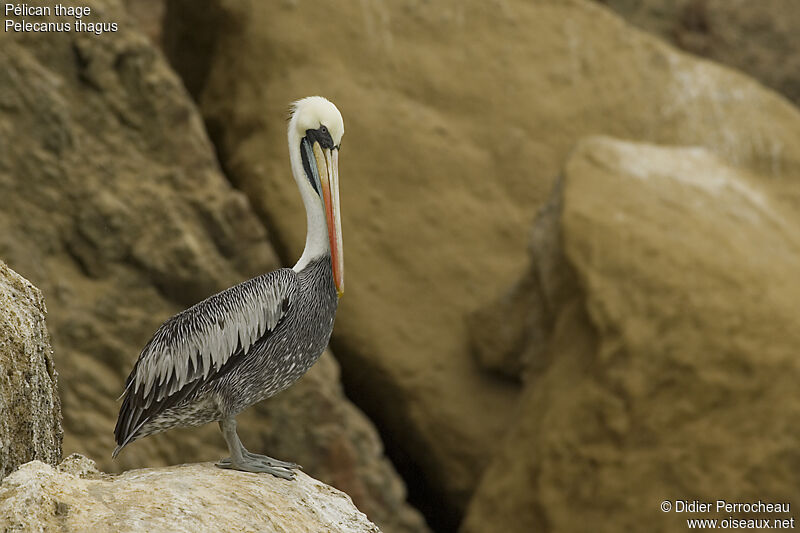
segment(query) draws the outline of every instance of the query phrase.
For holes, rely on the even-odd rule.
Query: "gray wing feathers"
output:
[[[217,294],[176,315],[163,324],[143,350],[132,373],[128,387],[134,395],[142,388],[143,407],[147,408],[154,401],[158,402],[182,389],[189,382],[206,378],[224,365],[239,348],[246,354],[257,340],[274,329],[289,308],[297,281],[295,273],[289,269],[283,269],[255,278]]]

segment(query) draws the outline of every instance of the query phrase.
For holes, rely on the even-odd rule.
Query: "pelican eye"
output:
[[[306,137],[313,146],[313,142],[318,142],[323,149],[334,149],[334,143],[331,135],[327,127],[323,125],[317,129],[313,129],[306,130]]]

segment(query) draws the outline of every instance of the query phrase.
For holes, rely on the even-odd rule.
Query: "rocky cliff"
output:
[[[165,318],[219,289],[297,258],[305,229],[299,196],[289,173],[284,121],[288,101],[315,93],[329,97],[342,109],[346,126],[340,169],[347,284],[332,342],[348,393],[380,428],[389,453],[438,529],[467,531],[620,529],[679,527],[651,504],[667,497],[717,497],[724,488],[743,497],[797,498],[785,472],[793,472],[797,328],[797,214],[800,210],[800,113],[790,102],[742,74],[682,52],[626,23],[599,2],[576,0],[283,2],[165,0],[127,1],[152,38],[163,44],[177,75],[115,0],[92,0],[93,16],[121,24],[114,35],[0,35],[0,255],[43,290],[63,387],[65,450],[89,453],[106,471],[216,459],[226,452],[215,427],[205,427],[142,440],[111,463],[111,436],[122,380],[142,345]],[[241,436],[249,448],[298,461],[311,473],[351,494],[357,506],[387,531],[427,531],[420,516],[404,502],[404,486],[385,457],[375,428],[343,394],[337,361],[329,354],[295,387],[241,417]],[[734,46],[749,58],[740,64],[774,87],[792,87],[766,75],[793,73],[790,53],[791,17],[762,18],[759,4],[680,1],[681,47],[708,35],[713,46]],[[738,19],[755,46],[779,44],[762,63],[727,35]],[[606,0],[622,14],[630,3]]]
[[[54,465],[61,460],[63,432],[61,425],[61,405],[58,393],[57,380],[49,334],[45,324],[46,307],[41,291],[0,261],[0,480],[22,463],[35,459]]]

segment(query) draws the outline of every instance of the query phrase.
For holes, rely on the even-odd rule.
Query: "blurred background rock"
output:
[[[612,9],[636,26],[659,35],[683,50],[699,55],[740,70],[752,76],[771,88],[783,94],[796,104],[800,103],[800,41],[797,37],[800,26],[800,3],[793,0],[766,0],[759,2],[738,0],[597,0]]]
[[[143,439],[112,463],[112,432],[125,376],[144,343],[163,319],[222,288],[298,258],[305,229],[301,203],[289,170],[285,137],[286,104],[302,96],[321,94],[336,102],[347,123],[340,168],[347,283],[329,353],[297,386],[249,411],[242,436],[248,447],[299,461],[313,475],[342,489],[385,531],[581,531],[588,522],[614,532],[646,522],[652,531],[675,531],[679,519],[656,508],[661,499],[757,498],[800,502],[790,475],[800,463],[798,442],[800,329],[800,113],[797,109],[798,12],[796,2],[517,0],[376,1],[93,0],[93,17],[121,23],[116,34],[0,34],[0,257],[44,292],[64,413],[64,453],[85,452],[107,471],[214,459],[224,453],[224,443],[212,426]]]

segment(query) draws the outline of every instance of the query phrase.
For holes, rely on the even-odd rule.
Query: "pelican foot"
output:
[[[259,473],[268,473],[280,478],[288,480],[292,480],[296,477],[292,469],[281,466],[273,466],[264,461],[260,461],[245,457],[239,462],[233,462],[229,457],[221,460],[216,464],[217,467],[225,469],[231,469],[248,472]]]
[[[246,458],[256,461],[260,461],[270,466],[276,466],[285,468],[293,470],[296,469],[303,470],[302,466],[296,463],[279,460],[265,455],[256,454],[245,450],[243,454]]]
[[[246,449],[242,449],[242,454],[245,461],[255,462],[261,464],[272,467],[280,467],[292,470],[298,469],[303,470],[302,466],[296,463],[279,460],[265,455],[256,454],[248,451]],[[231,462],[230,456],[219,461],[218,466],[227,467]]]
[[[300,465],[294,463],[282,461],[263,455],[251,453],[243,446],[236,431],[236,422],[234,417],[227,417],[220,420],[219,425],[228,446],[231,456],[223,459],[216,463],[218,467],[226,469],[234,469],[249,472],[265,472],[284,479],[292,480],[295,476],[294,469],[301,469]]]

